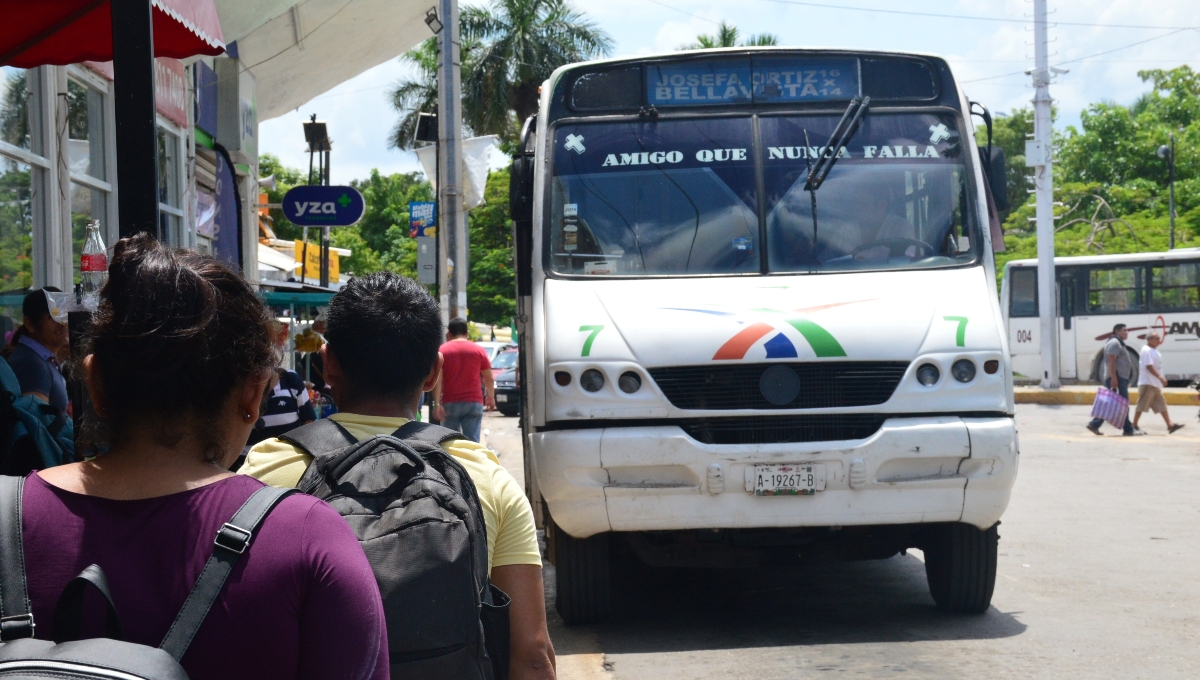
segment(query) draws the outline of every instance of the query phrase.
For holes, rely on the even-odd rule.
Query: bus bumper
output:
[[[1018,441],[1014,420],[1008,417],[981,418],[939,417],[889,418],[872,437],[855,441],[752,445],[707,445],[693,439],[676,426],[634,427],[545,431],[532,435],[532,466],[540,492],[557,526],[578,539],[609,531],[644,531],[694,529],[829,526],[966,522],[985,530],[999,520],[1007,505],[1018,467]],[[755,496],[747,473],[755,464],[816,464],[825,466],[826,488],[808,496]]]

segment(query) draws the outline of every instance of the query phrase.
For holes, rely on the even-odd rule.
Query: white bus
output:
[[[1068,257],[1055,258],[1060,379],[1067,382],[1098,382],[1101,352],[1116,323],[1125,323],[1130,332],[1130,351],[1138,349],[1151,329],[1163,337],[1162,353],[1165,378],[1179,386],[1200,377],[1200,249],[1190,248],[1158,253]],[[1000,291],[1015,374],[1037,379],[1042,371],[1036,260],[1014,260],[1007,263]]]
[[[932,598],[946,611],[977,612],[988,608],[995,579],[998,522],[1007,505],[1018,462],[1009,351],[996,289],[988,197],[1003,196],[1003,158],[977,147],[968,103],[944,60],[928,55],[750,47],[593,62],[560,67],[542,86],[539,114],[525,123],[510,194],[515,233],[526,486],[557,570],[557,609],[569,624],[603,619],[611,607],[610,559],[661,566],[746,567],[776,562],[886,558],[913,547],[923,549]]]

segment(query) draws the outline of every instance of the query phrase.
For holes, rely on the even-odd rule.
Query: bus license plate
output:
[[[826,482],[826,469],[825,465],[807,464],[775,464],[771,465],[754,465],[753,491],[756,496],[808,495],[825,490]]]

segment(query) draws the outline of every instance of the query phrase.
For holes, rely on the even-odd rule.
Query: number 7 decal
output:
[[[957,322],[958,326],[956,332],[956,345],[960,347],[965,346],[965,331],[968,321],[968,317],[952,316],[945,316],[944,320],[953,322]]]
[[[604,325],[584,325],[579,328],[579,332],[590,332],[582,347],[581,357],[585,357],[589,356],[594,341],[597,336],[605,327]]]

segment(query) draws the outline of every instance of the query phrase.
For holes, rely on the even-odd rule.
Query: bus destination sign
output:
[[[860,92],[857,60],[852,58],[795,59],[791,58],[756,58],[751,61],[746,59],[654,64],[647,65],[646,82],[648,103],[657,107],[727,105],[734,104],[808,102],[850,100]]]

